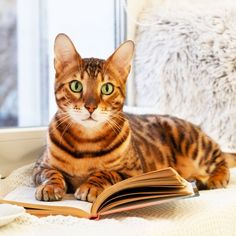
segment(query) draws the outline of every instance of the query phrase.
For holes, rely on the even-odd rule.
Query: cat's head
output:
[[[76,50],[71,40],[64,34],[60,34],[55,38],[54,53],[55,53],[54,66],[56,71],[55,88],[55,92],[56,100],[59,110],[71,117],[74,121],[85,127],[90,128],[100,125],[110,120],[116,113],[121,111],[123,107],[126,93],[125,85],[130,69],[130,65],[134,50],[134,43],[131,41],[127,41],[120,46],[107,60],[92,58],[82,58]]]

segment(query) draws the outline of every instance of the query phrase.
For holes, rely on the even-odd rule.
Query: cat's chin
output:
[[[104,122],[100,122],[96,120],[92,119],[88,119],[84,120],[83,119],[80,123],[79,121],[79,125],[80,125],[84,128],[88,129],[89,130],[93,129],[97,129],[101,127],[103,124],[104,126]]]

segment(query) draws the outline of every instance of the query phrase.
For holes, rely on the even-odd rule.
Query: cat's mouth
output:
[[[83,121],[93,121],[97,122],[97,120],[93,119],[91,116],[87,118],[82,120]]]

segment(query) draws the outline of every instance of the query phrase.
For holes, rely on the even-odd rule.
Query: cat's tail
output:
[[[236,167],[236,153],[229,153],[223,152],[223,154],[229,167],[232,168],[232,167]]]

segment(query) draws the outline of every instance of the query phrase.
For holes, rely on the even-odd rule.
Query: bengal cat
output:
[[[222,152],[218,145],[198,127],[184,120],[166,115],[135,115],[127,114],[122,111],[125,99],[126,90],[125,85],[130,70],[130,66],[134,50],[134,44],[131,40],[124,43],[106,60],[91,58],[82,59],[76,50],[71,40],[64,34],[60,34],[56,37],[54,46],[55,56],[54,65],[56,73],[55,80],[55,95],[58,109],[49,126],[46,149],[35,165],[33,174],[35,186],[37,186],[35,196],[37,200],[48,201],[61,200],[66,192],[73,192],[76,199],[86,200],[92,203],[105,188],[125,179],[146,172],[170,166],[177,170],[187,180],[195,179],[201,189],[210,189],[226,187],[229,180],[229,167],[236,165],[236,155]]]

